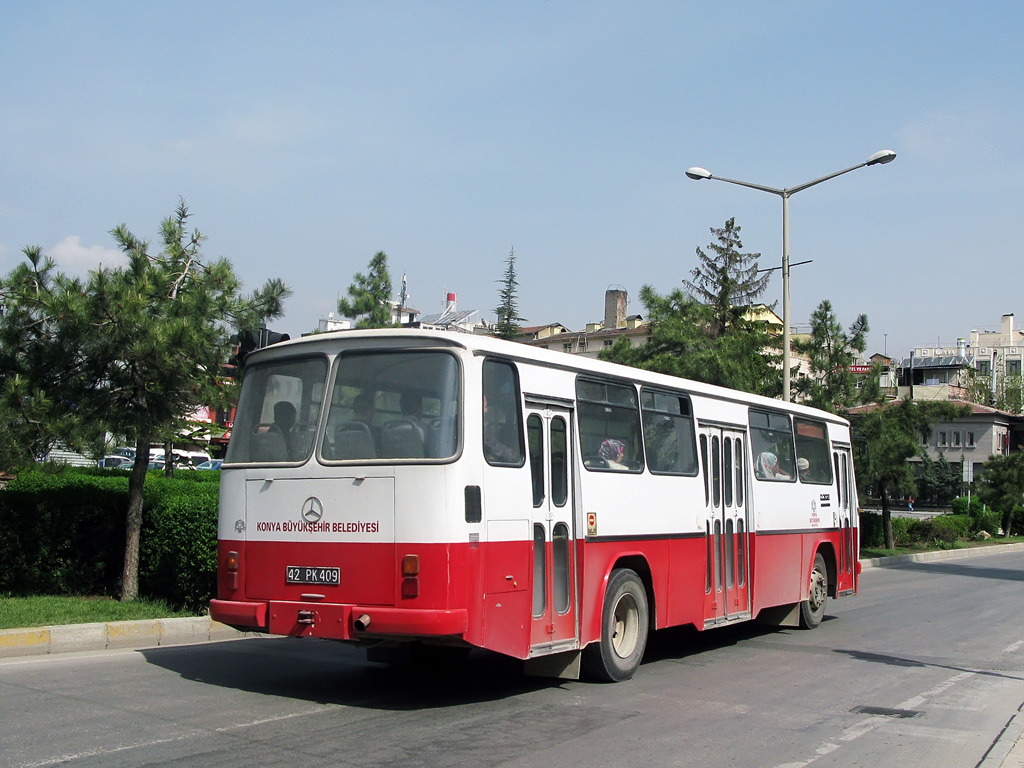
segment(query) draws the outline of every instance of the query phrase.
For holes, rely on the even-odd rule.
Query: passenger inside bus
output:
[[[606,461],[608,467],[616,469],[628,469],[627,465],[624,463],[625,455],[625,444],[621,440],[610,438],[603,440],[598,450],[598,456]]]
[[[501,464],[516,465],[522,463],[522,454],[519,448],[519,440],[515,433],[515,429],[508,418],[500,412],[500,406],[488,406],[488,399],[485,393],[483,397],[483,438],[485,457],[491,464]]]
[[[292,430],[296,421],[296,411],[295,407],[291,402],[282,400],[274,403],[274,424],[282,434],[288,456],[291,457],[291,444]]]
[[[810,464],[807,458],[800,457],[797,461],[797,467],[800,479],[805,482],[810,481]]]
[[[759,455],[756,469],[756,473],[759,478],[766,479],[793,479],[790,475],[781,468],[777,455],[770,451],[764,451]]]
[[[377,428],[373,424],[375,416],[374,394],[370,392],[363,392],[354,398],[352,407],[354,419],[347,423],[339,425],[335,430],[335,458],[344,460],[353,459],[368,459],[377,458],[378,453],[379,435]]]

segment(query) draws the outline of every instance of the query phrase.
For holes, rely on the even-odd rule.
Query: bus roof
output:
[[[587,357],[579,356],[488,336],[448,331],[402,328],[343,330],[311,334],[257,350],[247,357],[246,362],[260,362],[280,356],[289,356],[303,352],[333,353],[344,346],[371,348],[381,341],[391,346],[413,341],[418,346],[440,346],[461,348],[474,353],[487,353],[583,374],[602,374],[632,381],[682,389],[695,394],[791,412],[846,425],[849,421],[837,415],[797,403],[786,403],[780,400],[728,388]]]

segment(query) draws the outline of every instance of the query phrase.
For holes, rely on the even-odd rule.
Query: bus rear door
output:
[[[531,657],[578,648],[576,601],[574,499],[572,469],[572,412],[569,408],[527,403],[527,430],[528,458],[532,482],[533,498],[532,534],[533,538],[532,618],[530,635]]]
[[[749,540],[748,490],[745,469],[745,431],[716,426],[702,427],[700,443],[702,468],[705,474],[706,503],[706,574],[705,627],[750,617],[748,548]]]

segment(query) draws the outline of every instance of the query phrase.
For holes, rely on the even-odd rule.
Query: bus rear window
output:
[[[453,457],[457,453],[459,426],[459,366],[455,357],[445,352],[400,351],[396,352],[363,352],[343,354],[339,359],[331,396],[322,453],[326,461],[350,461],[444,459]]]
[[[225,463],[292,463],[304,461],[311,455],[319,419],[328,367],[325,357],[308,357],[253,365],[246,369]]]

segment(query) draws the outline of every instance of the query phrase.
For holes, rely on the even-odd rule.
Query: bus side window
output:
[[[830,460],[830,447],[825,423],[797,417],[793,421],[796,441],[797,465],[800,481],[805,483],[832,485],[832,464]]]
[[[762,411],[751,409],[749,415],[751,452],[754,465],[754,473],[757,480],[796,481],[796,462],[794,456],[793,435],[789,417],[782,413]]]
[[[485,458],[489,464],[496,466],[521,467],[525,461],[520,409],[518,378],[514,366],[504,361],[486,360],[483,365],[483,449]]]
[[[632,385],[584,379],[576,380],[580,440],[584,467],[589,470],[629,472],[643,472],[644,460],[641,437],[640,414],[635,390]]]
[[[652,473],[675,474],[693,476],[697,475],[697,464],[694,423],[689,398],[678,394],[656,391],[644,386],[641,393],[644,438],[647,464]]]

